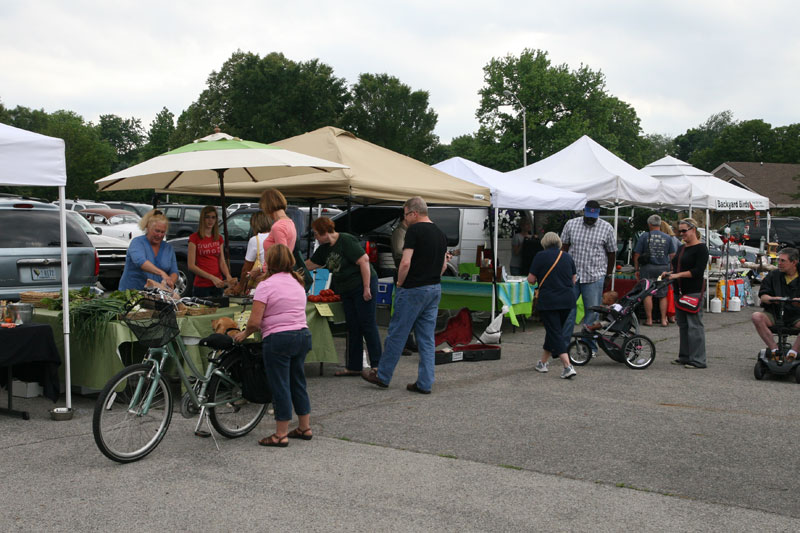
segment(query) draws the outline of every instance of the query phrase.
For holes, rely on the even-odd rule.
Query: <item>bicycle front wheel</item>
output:
[[[209,402],[221,404],[209,408],[208,412],[211,424],[220,434],[228,438],[237,438],[245,435],[254,429],[262,419],[268,408],[268,404],[253,403],[243,398],[240,382],[234,377],[238,375],[237,369],[241,362],[241,354],[233,353],[226,358],[218,369],[225,373],[226,379],[218,375],[214,375],[209,382],[208,391]]]
[[[156,448],[166,433],[172,416],[173,402],[171,390],[162,376],[155,382],[152,373],[152,365],[142,363],[125,368],[112,378],[102,390],[95,405],[93,417],[93,431],[95,442],[102,453],[108,458],[121,463],[133,462],[144,457]],[[147,405],[147,399],[151,390],[155,388],[152,400]]]

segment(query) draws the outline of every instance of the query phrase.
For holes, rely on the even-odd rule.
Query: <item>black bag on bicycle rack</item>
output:
[[[268,382],[263,360],[261,343],[251,343],[242,345],[240,351],[241,355],[238,378],[242,385],[242,396],[247,400],[254,403],[263,404],[272,402],[271,390]]]

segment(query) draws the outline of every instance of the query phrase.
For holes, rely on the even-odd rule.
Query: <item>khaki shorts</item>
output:
[[[766,315],[772,324],[775,325],[776,323],[776,317],[770,312],[762,309],[761,312]],[[797,318],[791,326],[791,327],[796,328],[800,328],[800,318]]]

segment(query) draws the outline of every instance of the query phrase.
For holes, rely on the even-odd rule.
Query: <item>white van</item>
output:
[[[345,212],[333,217],[337,231],[351,233],[359,237],[380,277],[392,276],[396,270],[391,251],[391,233],[403,218],[403,206],[370,205],[353,207],[349,213]],[[489,240],[482,227],[489,211],[485,208],[444,207],[432,206],[429,210],[429,217],[446,234],[448,250],[455,252],[445,272],[446,276],[457,276],[460,262],[475,262],[478,245],[490,246]]]

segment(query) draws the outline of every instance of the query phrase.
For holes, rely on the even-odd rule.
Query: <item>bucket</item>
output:
[[[32,322],[34,305],[30,303],[13,303],[8,305],[8,307],[12,320],[16,323],[27,324]]]
[[[738,297],[734,296],[735,297],[730,298],[728,302],[728,311],[737,312],[741,310],[741,301]]]
[[[713,313],[721,313],[721,311],[722,303],[720,299],[715,297],[715,298],[711,299],[710,302],[710,312]]]

